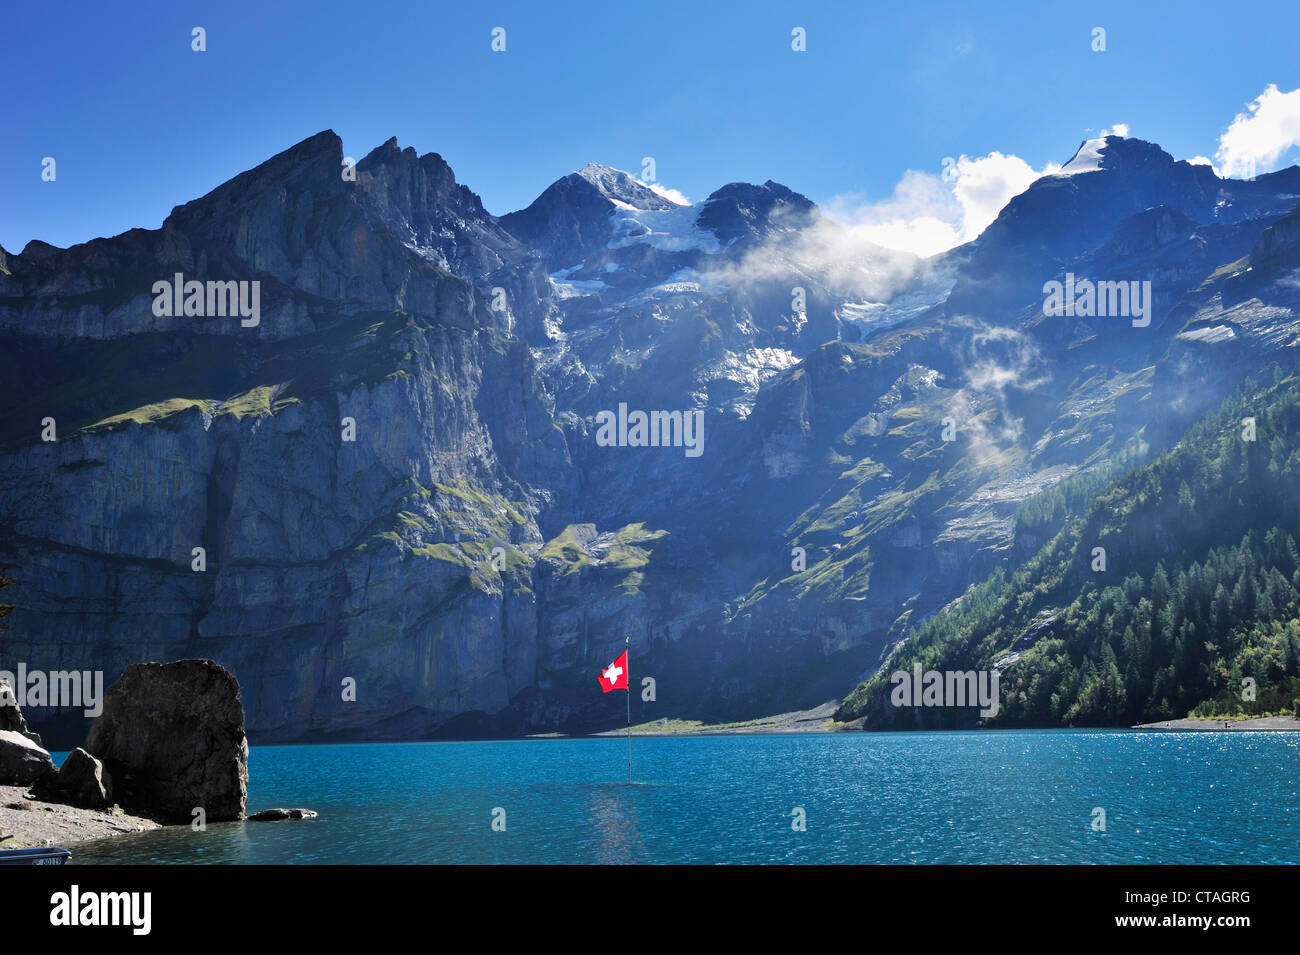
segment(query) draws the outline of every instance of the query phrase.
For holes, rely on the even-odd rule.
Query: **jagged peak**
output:
[[[631,178],[631,174],[623,170],[601,163],[594,161],[590,161],[576,172],[592,181],[592,177],[598,177],[604,175],[610,175],[621,177]]]
[[[395,135],[366,154],[357,165],[359,169],[367,169],[377,165],[404,162],[418,165],[427,170],[446,171],[454,182],[454,175],[449,164],[439,153],[431,152],[420,154],[411,146],[401,147]]]
[[[591,184],[605,199],[642,209],[667,209],[683,205],[658,193],[648,184],[627,172],[598,162],[590,162],[565,179],[570,180],[576,178]]]
[[[327,129],[305,139],[250,169],[236,175],[201,197],[174,208],[166,221],[176,223],[189,220],[221,201],[237,203],[275,186],[277,188],[292,180],[315,183],[314,189],[337,181],[343,157],[342,139],[332,130]]]
[[[1103,137],[1082,141],[1075,153],[1061,168],[1058,175],[1074,175],[1098,171],[1105,167],[1106,151],[1112,141],[1120,141],[1122,137],[1111,135]]]
[[[389,200],[402,209],[402,216],[423,215],[414,208],[425,203],[447,204],[474,218],[492,219],[483,207],[480,196],[458,181],[452,168],[438,152],[419,153],[411,146],[401,147],[394,135],[357,162],[357,171],[368,174],[360,179],[365,194],[377,189],[389,193]],[[424,183],[412,192],[412,185],[418,182]]]
[[[341,162],[343,147],[341,138],[331,129],[326,129],[307,138],[275,155],[242,175],[247,176],[257,174],[261,171],[275,171],[287,165],[296,165],[313,162],[318,159],[338,157],[338,162]]]
[[[592,161],[588,163],[575,173],[598,187],[617,186],[625,186],[629,184],[639,184],[631,174],[615,167]]]
[[[1126,165],[1136,165],[1153,161],[1165,165],[1174,165],[1176,161],[1157,144],[1145,140],[1112,134],[1082,141],[1075,153],[1055,175],[1068,176],[1113,169]]]

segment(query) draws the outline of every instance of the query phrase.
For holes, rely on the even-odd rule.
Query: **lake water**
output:
[[[201,833],[187,826],[73,847],[73,863],[1295,863],[1300,856],[1300,733],[1154,733],[1075,731],[978,732],[634,738],[632,785],[626,782],[626,742],[620,738],[255,747],[250,754],[249,812],[277,806],[315,808],[318,820],[211,824]],[[1093,831],[1095,807],[1106,810],[1106,831]],[[795,806],[806,814],[806,832],[792,830]],[[491,828],[496,808],[504,809],[505,832]]]

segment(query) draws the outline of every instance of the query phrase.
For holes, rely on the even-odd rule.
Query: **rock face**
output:
[[[22,734],[14,731],[4,730],[0,732],[0,785],[31,785],[54,772],[54,767],[49,753]]]
[[[16,732],[33,742],[38,746],[42,746],[42,740],[39,734],[30,731],[12,690],[7,681],[0,681],[0,731],[9,731]]]
[[[114,804],[111,775],[100,761],[81,748],[77,748],[70,752],[59,771],[46,777],[38,786],[36,793],[41,799],[89,809],[104,809]]]
[[[243,818],[247,795],[247,744],[238,684],[231,673],[210,660],[184,660],[165,664],[132,664],[106,693],[103,712],[96,720],[83,748],[111,774],[112,797],[126,809],[148,814],[169,822],[191,822],[194,808],[203,808],[208,822]],[[78,759],[82,774],[88,765]]]

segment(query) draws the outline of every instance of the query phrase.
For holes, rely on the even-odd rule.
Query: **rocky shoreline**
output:
[[[52,845],[65,847],[82,842],[115,836],[142,832],[160,828],[161,824],[149,818],[130,814],[115,806],[106,810],[87,809],[29,798],[29,787],[0,785],[0,849],[38,848]]]
[[[839,732],[862,729],[862,719],[847,723],[836,723],[833,718],[839,701],[829,701],[814,708],[787,712],[740,722],[711,724],[693,720],[675,719],[662,719],[631,726],[633,736],[688,736],[789,734]],[[595,736],[622,736],[628,731],[624,728],[591,734]]]
[[[158,828],[163,825],[242,820],[246,815],[248,750],[238,684],[232,674],[209,659],[130,665],[109,691],[83,745],[72,750],[59,768],[55,766],[39,735],[30,731],[9,685],[0,682],[0,850],[69,844]]]
[[[683,719],[664,719],[633,725],[630,732],[635,736],[681,736],[790,734],[838,732],[864,730],[865,719],[860,719],[847,723],[835,722],[833,716],[837,708],[837,701],[831,701],[815,708],[773,715],[742,722],[713,724]],[[1180,719],[1133,725],[1127,729],[1145,731],[1193,732],[1300,731],[1300,720],[1284,715],[1240,720]],[[600,737],[623,736],[627,731],[624,727],[591,734]],[[1015,732],[1019,727],[989,728],[990,732]],[[562,737],[567,734],[537,734],[528,738]]]
[[[1265,731],[1300,731],[1300,720],[1291,717],[1275,716],[1240,720],[1181,719],[1134,725],[1132,729],[1145,731],[1216,732]]]

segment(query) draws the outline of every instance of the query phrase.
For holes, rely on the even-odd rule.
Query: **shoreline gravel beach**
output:
[[[1300,731],[1300,720],[1283,716],[1274,716],[1232,721],[1197,719],[1184,719],[1163,721],[1136,725],[1131,728],[1147,731],[1185,731],[1213,732],[1256,731]]]
[[[149,819],[124,813],[116,807],[108,810],[91,810],[26,798],[30,787],[14,786],[0,786],[0,836],[11,835],[11,838],[0,840],[0,849],[18,849],[51,845],[65,847],[81,842],[161,828],[160,824]]]

